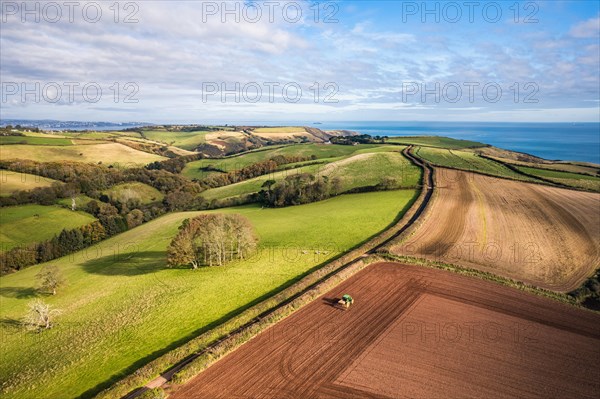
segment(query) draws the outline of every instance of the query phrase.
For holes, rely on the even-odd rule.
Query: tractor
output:
[[[347,309],[348,308],[354,303],[354,299],[348,294],[344,294],[340,300],[337,303]]]

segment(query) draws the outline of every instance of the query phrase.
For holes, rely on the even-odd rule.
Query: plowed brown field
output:
[[[569,291],[579,286],[600,264],[600,194],[575,191],[490,177],[477,174],[447,169],[436,169],[436,192],[428,209],[423,216],[423,224],[404,242],[391,248],[392,253],[426,258],[432,260],[463,265],[505,276],[557,291]]]
[[[214,398],[453,398],[488,397],[596,398],[600,389],[600,374],[596,363],[600,355],[600,315],[575,309],[556,302],[492,283],[439,270],[389,263],[380,263],[366,268],[326,295],[259,335],[236,351],[225,357],[173,393],[171,399]],[[351,293],[356,303],[348,310],[340,310],[330,304],[344,293]]]

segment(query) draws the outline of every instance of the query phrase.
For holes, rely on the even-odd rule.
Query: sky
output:
[[[2,0],[0,10],[0,119],[55,119],[59,120],[170,123],[233,123],[240,121],[466,121],[535,122],[600,122],[600,5],[594,1],[447,1],[266,1],[160,1],[18,2]]]

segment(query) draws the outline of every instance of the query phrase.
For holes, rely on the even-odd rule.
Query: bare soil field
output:
[[[172,394],[171,399],[214,398],[419,398],[519,397],[524,398],[572,397],[595,398],[600,388],[600,376],[594,360],[600,356],[600,315],[576,309],[553,301],[489,282],[444,271],[392,263],[379,263],[368,267],[323,296],[261,334],[219,361]],[[346,311],[331,304],[345,292],[354,296],[355,304]]]
[[[436,191],[429,208],[422,217],[423,221],[413,234],[402,242],[391,246],[391,253],[425,258],[430,260],[466,266],[522,281],[541,287],[561,292],[567,292],[579,286],[600,265],[600,194],[575,191],[490,177],[472,173],[438,168],[436,175]]]

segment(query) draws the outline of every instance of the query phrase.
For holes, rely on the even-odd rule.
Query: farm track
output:
[[[472,397],[492,394],[496,397],[561,397],[570,393],[578,397],[595,397],[600,385],[593,360],[600,355],[600,316],[492,283],[443,271],[393,263],[380,263],[366,268],[294,314],[260,334],[242,347],[219,361],[172,394],[171,399],[216,398],[323,398]],[[426,322],[431,336],[434,325],[477,323],[493,323],[501,332],[496,339],[486,339],[482,331],[474,330],[472,340],[462,339],[451,342],[440,335],[436,340],[420,334],[407,334],[409,330]],[[357,301],[347,312],[331,306],[332,300],[350,292]],[[520,337],[513,334],[515,325],[520,328]]]

